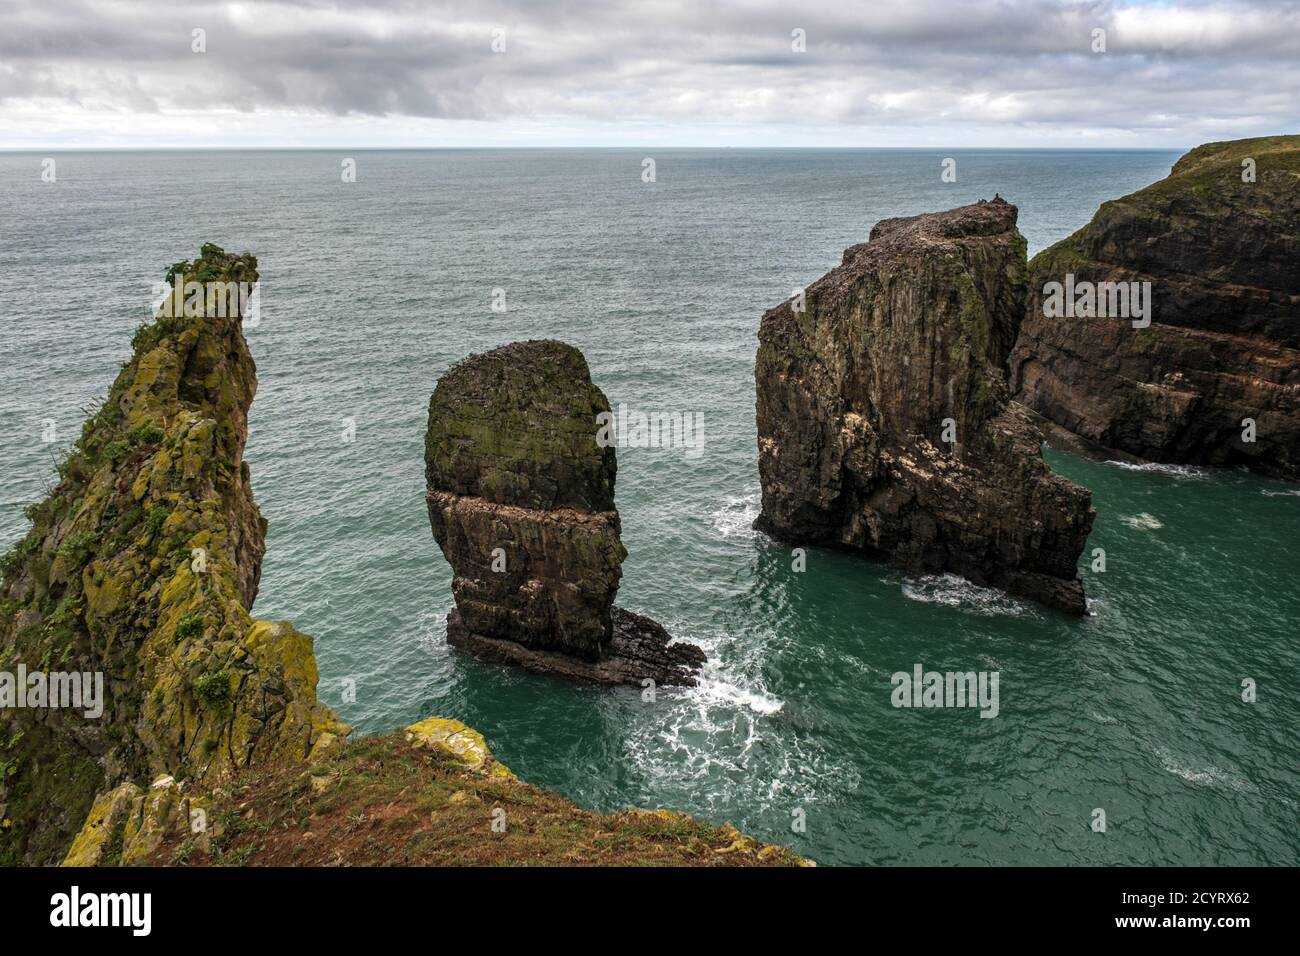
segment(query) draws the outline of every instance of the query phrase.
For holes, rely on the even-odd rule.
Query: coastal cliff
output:
[[[576,348],[556,341],[516,342],[462,361],[443,376],[431,396],[426,441],[427,504],[433,534],[452,568],[456,609],[448,614],[447,641],[489,660],[514,663],[539,672],[600,683],[696,684],[693,672],[705,657],[693,644],[674,643],[654,620],[614,606],[626,551],[613,495],[617,469],[615,448],[598,444],[597,417],[611,409],[605,396],[592,382],[586,361]]]
[[[1300,136],[1278,136],[1202,145],[1180,158],[1167,178],[1126,197],[1104,203],[1088,225],[1034,257],[1030,265],[1028,309],[1009,363],[1012,390],[1027,407],[1091,444],[1152,461],[1247,467],[1267,475],[1300,479]],[[1121,315],[1045,315],[1045,286],[1070,280],[1071,284],[1150,283],[1149,324]]]
[[[840,267],[763,316],[755,371],[762,510],[754,527],[783,541],[859,549],[912,573],[951,572],[1081,615],[1087,607],[1075,566],[1094,519],[1088,492],[1053,474],[1040,455],[1038,432],[1023,410],[1010,403],[1003,369],[1025,308],[1026,256],[1015,207],[998,198],[941,213],[882,221],[866,242],[846,250]]]
[[[198,259],[173,265],[167,276],[188,292],[135,334],[133,353],[66,458],[50,496],[27,510],[33,527],[3,559],[0,589],[0,673],[40,674],[48,691],[56,673],[102,678],[102,715],[32,697],[0,708],[0,865],[238,864],[671,863],[689,865],[802,863],[790,852],[667,810],[598,815],[519,781],[494,759],[480,735],[456,721],[432,718],[391,734],[351,742],[348,727],[316,697],[317,673],[311,638],[291,626],[252,618],[267,527],[254,502],[244,448],[257,375],[241,328],[242,292],[258,280],[257,260],[205,244]],[[500,832],[487,826],[496,809],[508,823]]]

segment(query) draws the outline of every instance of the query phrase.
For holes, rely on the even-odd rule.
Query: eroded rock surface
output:
[[[1017,208],[997,198],[946,212],[880,222],[868,242],[847,249],[841,265],[808,288],[803,312],[790,300],[766,312],[761,323],[756,375],[762,511],[754,527],[784,541],[861,549],[912,573],[955,572],[978,584],[996,586],[1070,612],[1085,613],[1085,600],[1075,566],[1094,518],[1089,492],[1053,474],[1039,454],[1039,433],[1022,409],[1009,403],[1004,366],[1025,307],[1026,243],[1015,227]]]
[[[0,669],[103,675],[103,715],[87,718],[84,708],[0,708],[0,804],[11,827],[0,833],[0,863],[58,863],[99,795],[131,786],[165,775],[191,787],[217,785],[241,768],[285,758],[302,758],[346,734],[348,728],[316,699],[317,671],[310,638],[288,625],[253,620],[249,612],[258,587],[266,525],[253,500],[243,452],[256,377],[237,308],[220,313],[201,295],[197,314],[162,315],[136,332],[132,356],[61,466],[54,492],[28,510],[33,527],[4,560],[0,607]],[[205,244],[199,258],[172,266],[184,283],[255,283],[257,260]]]
[[[690,669],[704,659],[702,652],[690,644],[670,644],[666,631],[648,619],[613,607],[625,554],[613,497],[616,471],[615,448],[598,446],[596,419],[610,408],[577,349],[554,340],[515,343],[466,359],[442,376],[431,398],[426,443],[427,502],[433,534],[452,568],[456,609],[448,615],[448,641],[488,659],[515,663],[537,671],[603,683],[635,683],[647,677],[659,683],[694,684]]]
[[[1300,135],[1205,144],[1178,160],[1168,178],[1126,197],[1104,203],[1088,226],[1036,256],[1030,264],[1029,306],[1010,364],[1011,384],[1020,402],[1091,443],[1153,461],[1247,467],[1278,477],[1300,478]],[[1149,282],[1153,303],[1150,327],[1137,328],[1126,317],[1045,317],[1043,287],[1069,274],[1078,282]],[[1243,419],[1255,420],[1254,441],[1248,441]],[[1254,182],[1242,181],[1247,159],[1253,164]]]

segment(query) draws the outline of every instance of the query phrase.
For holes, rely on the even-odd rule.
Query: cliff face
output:
[[[1281,477],[1300,477],[1300,196],[1300,135],[1203,145],[1182,157],[1166,179],[1124,198],[1104,203],[1088,226],[1036,256],[1030,265],[1028,311],[1010,362],[1011,384],[1021,402],[1055,423],[1096,444],[1155,461],[1247,467]],[[1126,317],[1046,317],[1044,287],[1069,275],[1075,283],[1150,282],[1150,327],[1138,328]],[[1255,419],[1255,442],[1242,440],[1245,418]],[[1254,163],[1254,182],[1242,181],[1246,159]]]
[[[597,416],[610,410],[607,399],[592,382],[585,360],[576,348],[554,341],[517,342],[465,360],[441,378],[431,398],[426,443],[427,502],[433,534],[453,568],[456,609],[448,617],[448,641],[487,658],[581,679],[620,684],[650,678],[662,683],[693,683],[688,670],[703,657],[690,645],[667,646],[669,638],[653,620],[613,607],[625,555],[613,496],[616,471],[615,449],[597,444]]]
[[[218,782],[236,768],[286,755],[300,757],[347,730],[315,699],[316,669],[310,639],[286,625],[254,621],[248,613],[257,591],[266,525],[255,505],[243,456],[248,409],[257,386],[254,365],[241,332],[238,306],[217,316],[215,299],[139,329],[133,355],[60,469],[58,485],[47,499],[29,510],[33,528],[5,560],[0,625],[0,669],[103,674],[104,714],[86,718],[84,709],[18,708],[0,710],[5,774],[0,774],[0,804],[13,827],[0,837],[0,860],[41,863],[59,860],[98,792],[129,779],[167,774],[198,783]],[[257,260],[205,246],[199,259],[172,267],[185,282],[256,282]]]
[[[872,230],[869,242],[846,250],[842,265],[807,288],[804,311],[786,301],[762,317],[756,373],[762,511],[754,526],[782,540],[862,549],[910,572],[955,572],[979,584],[996,586],[1077,614],[1086,609],[1075,566],[1094,518],[1088,492],[1053,474],[1040,457],[1036,432],[1023,411],[1009,404],[1003,365],[1017,333],[1025,302],[1025,242],[1016,229],[1016,207],[998,199],[941,213],[883,221]]]

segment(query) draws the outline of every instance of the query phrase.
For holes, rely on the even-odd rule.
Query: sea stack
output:
[[[1030,264],[1029,308],[1010,365],[1011,384],[1018,400],[1099,452],[1117,451],[1151,461],[1248,468],[1273,477],[1300,478],[1300,135],[1204,144],[1180,158],[1167,178],[1126,197],[1104,203],[1087,226],[1036,256]],[[1064,316],[1049,298],[1054,284],[1077,290]],[[1135,296],[1147,310],[1145,316],[1132,315]]]
[[[0,865],[58,863],[84,824],[88,828],[72,862],[108,859],[129,862],[146,852],[160,819],[187,821],[192,797],[250,768],[305,760],[338,744],[349,729],[316,697],[317,673],[311,638],[287,624],[253,619],[250,613],[258,588],[267,525],[253,499],[249,468],[243,456],[257,373],[241,327],[258,275],[258,260],[205,243],[197,258],[172,265],[165,277],[178,294],[162,302],[156,320],[136,330],[131,357],[59,467],[59,483],[28,511],[33,527],[4,560],[0,599],[0,657],[14,669],[100,676],[94,707],[9,707],[0,692],[0,738],[9,743],[0,794],[6,826],[0,834]],[[109,830],[126,819],[140,838],[127,845],[108,839]]]
[[[1076,566],[1094,519],[1089,492],[1052,473],[1041,457],[1039,433],[1024,410],[1009,402],[1004,365],[1017,334],[1026,301],[1026,243],[1016,228],[1017,207],[997,198],[948,211],[880,222],[866,242],[847,249],[841,264],[796,297],[768,311],[762,319],[756,367],[758,440],[763,509],[754,527],[784,541],[862,550],[910,573],[951,572],[1080,615],[1087,609]]]
[[[670,635],[656,622],[613,605],[626,552],[620,540],[620,519],[614,503],[616,449],[598,444],[597,416],[611,410],[605,395],[593,384],[584,356],[573,346],[550,340],[513,343],[463,360],[441,377],[430,400],[426,448],[427,503],[433,534],[453,570],[455,609],[448,614],[447,642],[485,659],[517,664],[534,671],[604,684],[695,684],[694,669],[705,659],[702,651],[688,643],[669,644]]]

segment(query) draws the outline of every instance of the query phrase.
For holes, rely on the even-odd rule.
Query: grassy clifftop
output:
[[[1295,319],[1294,299],[1300,284],[1300,239],[1300,135],[1287,135],[1205,144],[1180,157],[1167,177],[1127,196],[1103,202],[1089,224],[1041,252],[1030,263],[1031,291],[1071,273],[1079,281],[1150,281],[1154,322],[1223,334],[1253,336],[1290,348],[1300,348],[1300,324]]]
[[[1173,273],[1212,273],[1224,263],[1236,263],[1245,258],[1236,247],[1224,249],[1224,240],[1216,236],[1208,246],[1202,240],[1206,224],[1218,224],[1230,239],[1238,234],[1253,235],[1259,244],[1270,240],[1278,225],[1293,221],[1300,195],[1300,135],[1285,135],[1203,144],[1178,159],[1167,177],[1126,196],[1103,202],[1092,220],[1070,236],[1040,252],[1031,263],[1033,273],[1064,272],[1101,263],[1111,265],[1119,263]],[[1253,179],[1242,177],[1244,160],[1253,160]],[[1273,251],[1269,248],[1255,248],[1257,256]],[[1289,228],[1284,229],[1284,238],[1293,238]]]
[[[681,813],[664,810],[630,810],[612,815],[585,811],[565,798],[519,781],[492,757],[478,734],[458,722],[433,718],[394,734],[355,740],[307,766],[287,765],[240,774],[206,810],[211,826],[202,836],[172,828],[162,840],[135,841],[139,859],[150,864],[312,866],[402,865],[687,866],[787,866],[805,863],[787,849],[760,843],[729,826],[715,827]]]
[[[103,674],[103,714],[87,717],[84,708],[0,706],[0,864],[242,862],[382,864],[393,862],[795,862],[793,855],[677,815],[595,815],[519,782],[493,762],[480,736],[453,722],[427,723],[393,736],[347,743],[348,728],[316,698],[317,670],[311,639],[288,624],[254,620],[250,612],[258,587],[266,524],[254,502],[243,453],[257,374],[240,326],[244,292],[258,279],[256,258],[205,245],[199,257],[170,267],[183,293],[136,333],[132,354],[59,469],[57,484],[45,500],[27,509],[32,528],[0,563],[0,672]],[[404,842],[355,841],[356,820],[377,815],[405,834]],[[480,813],[473,828],[460,817],[489,798],[506,810],[507,829],[499,834]]]

